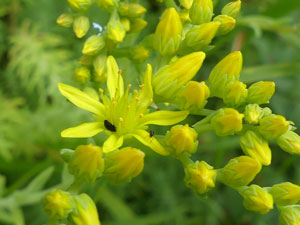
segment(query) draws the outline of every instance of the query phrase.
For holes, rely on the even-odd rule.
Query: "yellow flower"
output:
[[[244,200],[243,199],[243,204],[246,209],[250,211],[256,212],[262,214],[266,214],[271,210],[273,209],[273,198],[271,194],[269,193],[264,189],[257,185],[252,185],[248,187],[243,187],[239,189],[239,192],[242,196]]]
[[[256,159],[263,165],[270,165],[271,163],[271,159],[272,155],[271,150],[267,141],[261,137],[262,136],[258,134],[253,131],[250,130],[240,137],[240,144],[245,154]]]
[[[61,93],[64,96],[71,102],[77,106],[93,113],[96,122],[89,123],[85,123],[79,126],[67,129],[61,132],[62,137],[77,138],[83,138],[95,136],[97,134],[104,131],[110,137],[104,142],[103,149],[104,152],[108,152],[118,148],[122,145],[125,137],[133,137],[156,152],[163,155],[169,154],[160,144],[157,140],[146,131],[149,124],[168,126],[179,122],[185,119],[188,115],[188,111],[163,111],[149,112],[148,106],[152,103],[153,93],[151,84],[152,70],[150,65],[147,66],[144,82],[139,91],[136,90],[132,93],[129,92],[130,86],[124,91],[123,79],[115,59],[109,55],[107,62],[107,86],[109,93],[109,97],[101,93],[102,102],[98,101],[87,94],[71,86],[60,83],[58,86]]]
[[[272,97],[275,91],[275,83],[270,81],[261,81],[251,85],[248,90],[248,96],[247,101],[250,103],[262,104],[269,103],[270,98]]]
[[[199,162],[199,161],[194,162],[196,163],[190,164],[185,168],[185,176],[184,181],[187,187],[191,189],[199,194],[203,194],[207,192],[211,188],[215,187],[215,183],[216,171],[209,165],[204,161]]]
[[[292,131],[288,131],[282,135],[277,139],[277,143],[280,147],[283,150],[291,154],[300,154],[300,136],[296,133]]]
[[[231,2],[224,6],[224,8],[222,10],[222,14],[225,15],[233,17],[235,17],[239,14],[241,6],[241,2],[240,0],[236,0],[238,1]]]
[[[190,17],[192,21],[193,24],[200,24],[210,22],[213,15],[213,4],[212,0],[194,0],[191,8],[190,9]]]
[[[219,109],[216,115],[212,118],[211,123],[212,126],[218,136],[221,136],[234,135],[234,133],[242,130],[243,126],[242,122],[243,116],[243,114],[241,114],[236,110],[232,108],[223,108]]]
[[[271,193],[273,197],[276,204],[281,205],[291,205],[296,204],[299,202],[300,198],[300,186],[298,185],[293,184],[289,182],[286,182],[278,184],[272,186],[271,191]]]
[[[62,219],[66,218],[73,209],[73,204],[72,199],[70,193],[60,190],[56,190],[46,194],[46,195],[43,202],[43,207],[46,212],[49,216],[53,218]]]
[[[280,222],[281,225],[299,225],[300,223],[300,205],[292,205],[288,206],[278,207],[280,214],[279,218]]]
[[[113,184],[119,184],[129,182],[141,173],[144,167],[144,158],[145,154],[138,149],[129,147],[127,147],[120,150],[117,150],[105,155],[105,162],[106,164],[104,172],[104,176]]]
[[[70,214],[69,221],[74,225],[101,225],[98,215],[97,209],[92,199],[86,194],[81,194],[73,197],[75,203],[76,209]]]
[[[267,116],[265,117],[260,120],[259,132],[261,133],[263,137],[269,140],[269,139],[273,139],[278,137],[288,131],[290,124],[290,122],[286,120],[283,116],[279,115],[275,115],[273,114],[269,116]]]

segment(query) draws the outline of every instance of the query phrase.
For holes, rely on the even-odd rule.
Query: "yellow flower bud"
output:
[[[212,0],[194,0],[191,8],[190,9],[190,17],[193,24],[200,24],[210,22],[213,15],[213,5]]]
[[[138,45],[138,46],[132,49],[132,55],[133,53],[132,59],[141,63],[142,62],[149,58],[150,54],[149,50],[142,45]]]
[[[130,20],[127,18],[123,18],[125,17],[121,18],[120,20],[124,27],[126,32],[129,32],[130,30]]]
[[[95,71],[94,76],[94,80],[97,82],[105,82],[107,77],[106,69],[106,65],[107,59],[106,55],[102,54],[101,54],[94,59],[93,63],[94,71]]]
[[[73,8],[79,10],[88,10],[88,9],[92,4],[93,3],[92,0],[68,0],[69,5]]]
[[[269,140],[270,139],[274,139],[280,136],[289,130],[290,122],[286,120],[283,116],[279,115],[275,115],[273,114],[269,116],[267,116],[265,117],[260,120],[259,132],[261,133],[263,137]]]
[[[121,22],[119,17],[116,11],[114,11],[109,22],[108,23],[107,28],[108,26],[108,33],[107,37],[111,40],[118,43],[121,42],[123,42],[123,40],[126,34],[126,31],[124,26]]]
[[[242,156],[231,159],[226,166],[218,171],[217,178],[218,180],[227,185],[234,188],[248,185],[255,177],[260,171],[262,166],[261,165],[257,160],[247,156]]]
[[[70,173],[74,175],[76,179],[82,180],[86,182],[93,182],[102,175],[102,173],[104,169],[104,161],[102,157],[102,150],[100,147],[90,144],[88,145],[81,145],[76,148],[73,156],[68,166],[69,170]]]
[[[180,104],[181,108],[190,110],[192,112],[196,112],[202,109],[203,109],[207,102],[207,100],[210,95],[210,91],[204,81],[203,82],[189,81],[186,85],[180,92],[178,95],[178,104]]]
[[[43,202],[43,207],[45,211],[50,217],[60,219],[65,219],[73,209],[73,204],[72,199],[70,193],[62,191],[63,190],[56,190],[46,194],[46,195]]]
[[[271,194],[269,193],[263,188],[257,185],[251,185],[248,187],[243,187],[239,189],[239,193],[242,195],[243,199],[243,204],[246,209],[260,214],[266,214],[271,210],[273,209],[273,198]]]
[[[216,115],[212,118],[211,123],[212,126],[218,136],[221,136],[234,135],[234,133],[242,130],[243,126],[242,122],[244,115],[239,113],[238,111],[232,108],[222,108],[220,109],[219,109]]]
[[[137,176],[142,172],[144,165],[144,158],[145,154],[141,151],[139,149],[128,147],[127,147],[120,150],[116,150],[111,152],[105,156],[105,162],[106,164],[104,172],[104,176],[113,184],[119,184],[127,182],[130,182],[133,178]]]
[[[177,51],[181,42],[182,28],[182,26],[180,18],[177,12],[174,8],[168,8],[164,13],[158,25],[157,26],[154,36],[153,44],[155,49],[160,52],[161,55],[174,55]]]
[[[74,210],[70,215],[69,220],[72,224],[77,225],[101,225],[98,215],[97,209],[94,202],[93,201],[87,194],[81,194],[73,197],[76,206],[76,210]]]
[[[245,103],[247,98],[248,92],[247,88],[245,84],[237,80],[233,82],[228,84],[226,87],[225,94],[223,99],[225,104],[229,106],[236,107],[237,107]]]
[[[279,220],[281,225],[299,225],[300,223],[300,205],[292,205],[288,206],[278,207],[280,212]]]
[[[250,130],[240,137],[240,144],[244,153],[249,156],[256,159],[263,165],[270,165],[271,161],[272,153],[268,143],[265,139],[258,134],[253,131]]]
[[[78,17],[74,20],[73,27],[74,32],[77,38],[81,38],[85,36],[87,33],[90,27],[90,25],[88,17],[83,16],[79,16],[81,17]]]
[[[76,81],[83,84],[87,82],[90,78],[90,70],[86,67],[78,67],[75,71],[74,76]]]
[[[192,7],[193,1],[194,0],[179,0],[179,3],[186,9],[190,9]]]
[[[249,104],[245,107],[245,111],[244,113],[245,117],[244,118],[246,122],[252,125],[258,124],[260,120],[263,116],[264,114],[263,109],[257,104]]]
[[[271,191],[271,193],[274,199],[274,202],[279,205],[292,205],[298,203],[300,200],[300,186],[298,185],[293,184],[289,182],[285,182],[283,183],[277,184],[272,186]]]
[[[216,33],[220,25],[220,23],[218,22],[208,22],[210,23],[206,23],[202,24],[199,26],[188,31],[185,37],[185,42],[186,46],[191,47],[196,49],[194,50],[199,50],[206,46],[210,44]]]
[[[272,110],[270,108],[266,107],[262,109],[263,113],[263,117],[264,117],[272,115]]]
[[[275,84],[274,82],[266,81],[261,81],[251,85],[248,90],[248,96],[247,100],[249,103],[253,103],[260,104],[269,103],[270,98],[272,97],[275,91]]]
[[[225,15],[219,15],[214,18],[213,21],[218,22],[222,23],[221,24],[217,32],[217,35],[224,35],[228,33],[234,29],[236,22],[236,21],[233,17]]]
[[[222,14],[225,15],[233,17],[235,17],[239,14],[241,6],[241,2],[240,0],[236,0],[238,1],[231,2],[224,6],[224,8],[222,10]]]
[[[177,157],[183,154],[184,153],[192,154],[193,153],[197,150],[198,143],[197,139],[198,135],[196,131],[187,124],[185,125],[177,125],[172,127],[170,131],[168,131],[165,137],[165,142],[168,147],[169,152],[175,157]]]
[[[73,23],[74,19],[72,15],[70,14],[61,14],[57,19],[56,21],[59,26],[66,27],[71,27]]]
[[[133,17],[139,17],[143,15],[147,11],[146,8],[145,8],[139,4],[135,3],[125,3],[121,2],[119,6],[119,11],[120,15],[124,16]]]
[[[199,161],[194,162],[196,163],[190,164],[185,168],[185,176],[184,181],[187,187],[191,189],[197,193],[201,195],[201,194],[205,194],[208,190],[214,187],[215,187],[215,183],[216,171],[209,165],[204,161],[199,162]]]
[[[102,8],[104,8],[105,10],[109,10],[108,9],[116,7],[117,5],[118,0],[98,0],[97,2],[99,7]]]
[[[188,55],[182,57],[174,61],[170,64],[160,69],[153,77],[152,83],[155,93],[155,94],[168,101],[172,100],[178,93],[179,90],[189,81],[193,78],[201,67],[203,62],[205,58],[205,52],[195,52]]]
[[[130,32],[134,33],[137,32],[141,31],[143,29],[147,26],[147,21],[143,20],[145,19],[139,18],[133,18],[135,19],[131,19],[131,23]]]
[[[288,131],[282,135],[277,139],[277,143],[280,147],[283,150],[291,154],[300,154],[300,136],[296,133],[292,131]]]
[[[191,20],[189,14],[189,10],[185,9],[181,9],[183,10],[180,10],[179,15],[182,22],[183,23],[192,21]]]
[[[211,91],[213,96],[222,97],[224,96],[226,88],[227,85],[232,82],[239,79],[240,74],[242,67],[242,62],[243,60],[241,52],[237,51],[231,53],[224,58],[214,67],[209,76],[209,81],[211,85],[210,88]]]
[[[82,52],[83,54],[88,55],[94,55],[100,51],[105,45],[105,41],[104,41],[103,37],[96,35],[92,35],[85,41],[84,46]]]

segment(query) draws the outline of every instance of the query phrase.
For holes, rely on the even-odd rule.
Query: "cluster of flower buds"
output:
[[[206,52],[213,48],[212,42],[215,37],[226,34],[234,28],[241,6],[241,0],[233,1],[224,6],[220,15],[214,16],[212,0],[179,0],[181,7],[177,7],[175,3],[164,11],[153,34],[146,36],[142,41],[135,43],[140,32],[147,24],[143,17],[147,10],[138,1],[106,0],[68,0],[71,10],[71,14],[62,14],[56,22],[63,27],[72,27],[77,38],[83,38],[88,32],[92,34],[86,39],[82,49],[83,56],[79,60],[80,65],[75,71],[75,79],[85,87],[83,91],[65,84],[59,83],[59,92],[73,104],[92,113],[95,122],[86,123],[62,131],[62,137],[71,138],[90,138],[102,132],[108,137],[100,146],[82,145],[73,150],[63,149],[61,155],[68,165],[69,173],[74,176],[74,184],[95,182],[99,178],[108,180],[112,184],[119,184],[129,182],[143,171],[145,152],[133,147],[123,147],[123,140],[133,138],[160,155],[169,155],[181,161],[185,172],[184,183],[199,195],[205,195],[220,182],[237,191],[243,198],[244,208],[265,215],[277,205],[280,212],[281,225],[300,224],[300,206],[296,205],[300,198],[300,186],[287,182],[268,187],[262,187],[251,183],[263,167],[271,164],[272,152],[268,141],[276,140],[281,149],[291,154],[300,154],[300,136],[294,132],[294,124],[280,115],[273,114],[271,110],[263,105],[269,102],[275,91],[275,83],[270,81],[262,81],[254,83],[249,86],[239,80],[243,60],[241,52],[235,51],[223,58],[211,71],[207,81],[197,81],[193,80],[199,71],[206,57]],[[69,220],[76,224],[100,224],[100,222],[85,221],[88,217],[98,221],[95,205],[87,195],[74,195],[61,191],[54,191],[46,196],[44,207],[50,217]],[[194,161],[190,158],[198,149],[198,138],[202,132],[212,131],[218,136],[238,135],[243,155],[232,159],[222,168],[215,168],[204,161]],[[116,60],[119,57],[126,57],[134,64],[141,76],[142,84],[135,90],[131,91],[132,85],[124,86],[123,76]],[[86,12],[96,3],[100,10],[106,10],[109,16],[107,25],[92,22],[97,30],[89,31],[91,23]],[[164,126],[174,125],[165,135],[159,137],[147,129],[150,124]],[[185,119],[189,114],[205,116],[202,120],[193,125],[175,125]],[[218,98],[223,101],[223,107],[214,110],[205,108],[211,97]],[[160,110],[153,110],[154,103],[169,103],[180,111]]]

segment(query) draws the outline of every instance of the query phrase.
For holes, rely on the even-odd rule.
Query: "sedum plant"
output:
[[[92,113],[91,121],[63,130],[60,135],[65,138],[88,138],[89,144],[79,146],[75,149],[61,149],[61,155],[67,164],[69,172],[74,178],[74,182],[66,189],[57,189],[50,192],[44,197],[44,208],[50,218],[49,224],[57,224],[96,225],[100,224],[97,209],[91,197],[81,191],[82,184],[93,183],[98,179],[107,181],[113,184],[128,183],[143,171],[146,147],[163,156],[172,157],[181,162],[185,174],[184,183],[197,194],[203,197],[219,183],[223,183],[241,195],[245,209],[264,215],[276,207],[279,213],[279,219],[282,225],[299,225],[300,215],[298,202],[300,198],[300,186],[286,182],[263,188],[252,182],[263,167],[271,165],[272,153],[268,142],[275,140],[284,151],[293,154],[300,154],[300,137],[296,134],[294,123],[279,115],[273,114],[270,108],[266,107],[275,91],[275,82],[261,81],[248,86],[239,80],[243,59],[241,51],[230,52],[210,72],[208,79],[200,82],[193,80],[205,61],[206,53],[213,48],[212,42],[215,37],[226,35],[234,28],[241,5],[241,0],[231,2],[224,6],[220,15],[214,15],[212,0],[180,0],[178,6],[173,0],[165,0],[166,8],[161,17],[154,32],[141,39],[137,38],[147,24],[144,15],[148,10],[137,1],[107,0],[68,0],[71,10],[58,17],[57,22],[61,27],[72,28],[77,38],[85,38],[81,57],[73,76],[79,88],[62,83],[57,84],[59,91],[66,99],[78,107]],[[216,168],[201,159],[194,161],[191,156],[201,148],[197,138],[206,132],[213,132],[218,136],[238,136],[244,155],[230,159],[223,168]],[[88,11],[90,7],[97,7],[110,15],[107,24],[100,24],[90,21]],[[135,74],[126,74],[128,68],[120,66],[120,57],[128,59],[127,67],[137,67],[138,77],[132,78],[141,81],[136,89],[133,83],[125,85],[126,78]],[[164,126],[172,126],[164,135],[158,135],[149,129],[149,125]],[[190,115],[203,116],[195,125],[183,122]],[[206,106],[214,97],[223,101],[217,109]],[[103,142],[93,138],[101,132],[105,137]],[[91,31],[91,24],[99,30]],[[137,148],[134,139],[141,143]]]

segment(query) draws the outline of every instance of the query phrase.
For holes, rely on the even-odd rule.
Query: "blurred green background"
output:
[[[0,224],[31,225],[40,225],[47,222],[47,217],[41,207],[41,198],[50,188],[67,186],[69,182],[63,162],[59,155],[59,150],[63,148],[74,148],[80,144],[86,144],[87,140],[65,139],[60,138],[60,131],[87,120],[89,114],[69,104],[57,91],[57,82],[74,83],[73,74],[84,40],[77,40],[71,29],[64,29],[56,26],[56,19],[60,14],[68,11],[67,0],[0,0],[0,180]],[[184,174],[182,167],[175,159],[159,156],[147,150],[144,172],[129,184],[118,186],[105,185],[100,182],[85,187],[84,191],[92,196],[97,204],[101,220],[104,225],[253,225],[278,224],[278,212],[274,210],[263,216],[246,211],[242,205],[242,198],[234,191],[220,184],[210,192],[207,199],[202,199],[185,187],[183,180]],[[217,38],[213,43],[216,47],[208,53],[205,62],[196,79],[204,81],[215,64],[232,50],[241,50],[244,57],[244,67],[241,77],[244,82],[250,83],[260,80],[272,80],[276,82],[276,93],[270,102],[274,113],[282,114],[299,126],[300,120],[300,0],[243,0],[242,11],[236,29],[228,35]],[[271,143],[273,154],[272,166],[263,169],[254,182],[262,186],[268,186],[284,181],[288,181],[300,184],[300,158],[281,151],[275,144]],[[216,168],[222,167],[231,158],[241,154],[238,139],[234,137],[217,137],[212,133],[200,135],[200,147],[194,159],[205,160]],[[153,32],[164,6],[151,0],[140,2],[149,9],[146,16],[149,26],[142,32],[141,37]],[[95,8],[90,9],[90,15],[93,21],[104,24],[108,16]],[[217,15],[229,0],[214,1]],[[163,134],[168,128],[159,129],[153,128],[156,134]],[[122,67],[128,65],[127,60],[119,59]],[[200,117],[190,117],[190,123],[198,121]],[[135,78],[127,77],[127,81]]]

